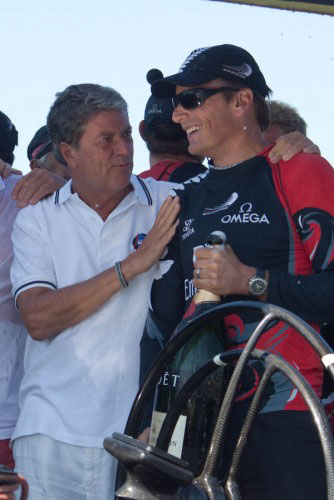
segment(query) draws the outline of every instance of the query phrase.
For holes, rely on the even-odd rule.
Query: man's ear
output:
[[[251,106],[254,98],[252,89],[245,88],[235,93],[235,109],[237,116],[241,116],[250,109]]]
[[[64,142],[61,142],[59,146],[60,151],[67,165],[72,168],[76,168],[77,164],[75,154],[75,149],[70,145]]]
[[[37,159],[33,159],[31,160],[29,165],[31,170],[38,168],[40,168],[40,167],[39,163]]]
[[[146,142],[145,127],[145,122],[143,119],[141,122],[140,120],[139,127],[139,132],[142,139]]]

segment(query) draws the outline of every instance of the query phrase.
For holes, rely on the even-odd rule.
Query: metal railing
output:
[[[222,353],[219,358],[222,364],[238,358],[223,400],[202,471],[199,476],[193,479],[193,486],[209,500],[216,500],[220,499],[237,500],[241,499],[236,476],[246,441],[255,419],[266,386],[274,373],[279,370],[286,375],[300,392],[309,408],[316,426],[323,451],[326,471],[328,500],[334,500],[334,443],[328,420],[321,403],[310,385],[292,365],[272,354],[255,349],[258,339],[272,321],[283,321],[292,327],[311,344],[320,357],[334,383],[334,353],[326,342],[312,327],[292,313],[280,307],[258,302],[243,301],[220,305],[199,316],[167,344],[155,361],[145,379],[143,384],[134,401],[125,430],[125,434],[133,437],[137,437],[143,416],[160,376],[178,351],[195,332],[213,319],[222,318],[228,314],[252,310],[261,313],[263,317],[252,334],[243,350]],[[226,484],[225,491],[217,479],[218,462],[224,454],[224,439],[237,389],[243,372],[250,359],[260,359],[264,362],[265,370],[246,416],[232,459]],[[208,362],[196,372],[180,391],[168,413],[158,439],[158,448],[166,450],[177,419],[181,412],[183,403],[207,375],[217,368],[217,359]],[[173,497],[160,495],[155,498],[164,499]],[[186,494],[174,498],[192,498]]]

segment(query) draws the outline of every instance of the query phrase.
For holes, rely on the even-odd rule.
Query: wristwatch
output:
[[[265,277],[265,271],[257,268],[256,270],[256,274],[250,278],[248,282],[248,286],[249,294],[258,297],[264,294],[267,290],[268,286],[268,282]]]

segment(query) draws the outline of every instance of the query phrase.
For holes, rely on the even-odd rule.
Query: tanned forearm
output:
[[[56,290],[51,290],[44,287],[35,287],[22,292],[17,298],[17,302],[21,316],[30,335],[36,340],[44,340],[60,333],[67,328],[77,324],[94,313],[109,299],[122,288],[114,268],[110,268],[92,278],[73,285]],[[124,278],[129,282],[138,275],[150,269],[159,259],[163,251],[175,233],[177,223],[175,219],[180,209],[179,199],[167,197],[160,210],[153,227],[138,250],[122,261],[121,267]]]
[[[109,299],[122,288],[115,271],[113,267],[88,280],[56,290],[52,290],[44,287],[35,287],[21,293],[17,300],[20,313],[30,335],[36,340],[44,340],[60,333],[67,328],[77,324],[94,313]],[[143,270],[139,259],[133,254],[123,261],[121,266],[124,277],[129,282]]]

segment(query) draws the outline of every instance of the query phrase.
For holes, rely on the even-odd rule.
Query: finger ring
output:
[[[200,268],[197,268],[196,271],[196,275],[197,279],[200,279]]]

